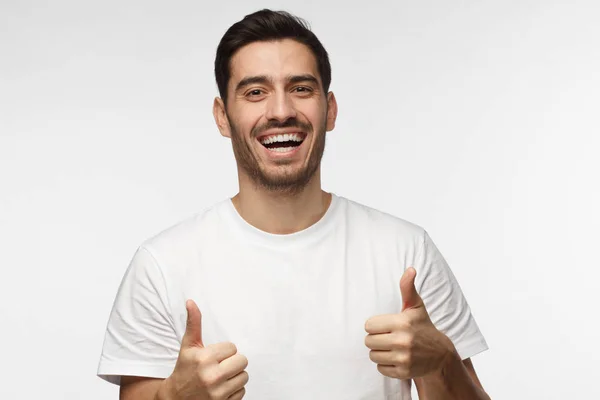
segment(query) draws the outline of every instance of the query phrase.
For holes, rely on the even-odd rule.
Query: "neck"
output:
[[[321,190],[320,175],[318,171],[309,183],[301,190],[293,194],[268,191],[244,179],[240,179],[240,192],[232,198],[232,203],[240,215],[246,222],[263,231],[274,234],[288,234],[304,230],[320,220],[328,209],[331,201],[331,194]]]

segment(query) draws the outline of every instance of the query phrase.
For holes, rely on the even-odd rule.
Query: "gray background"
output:
[[[330,53],[333,69],[332,87],[341,108],[336,129],[329,134],[323,169],[324,188],[419,224],[427,229],[456,273],[492,350],[473,358],[482,381],[494,399],[555,399],[598,398],[598,307],[599,181],[600,5],[597,1],[398,1],[394,2],[250,1],[6,1],[0,1],[0,304],[2,361],[0,399],[117,399],[117,388],[95,377],[105,326],[119,282],[136,247],[149,236],[237,191],[235,164],[229,141],[219,136],[210,111],[216,91],[212,69],[216,44],[229,25],[261,7],[289,10],[307,19]]]

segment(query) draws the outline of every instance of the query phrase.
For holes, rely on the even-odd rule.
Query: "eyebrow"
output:
[[[256,84],[273,84],[273,80],[265,75],[259,75],[255,76],[250,76],[246,77],[239,82],[236,86],[236,92],[240,90],[249,85]],[[287,77],[287,84],[291,84],[305,82],[310,82],[316,85],[320,84],[314,75],[308,74],[303,74],[301,75],[292,75]]]

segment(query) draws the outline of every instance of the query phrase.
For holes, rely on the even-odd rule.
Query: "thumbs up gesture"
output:
[[[370,359],[377,364],[378,371],[385,376],[401,379],[411,379],[424,376],[439,370],[443,367],[445,363],[455,351],[454,347],[449,338],[437,329],[431,321],[425,306],[414,285],[416,270],[411,267],[405,271],[400,281],[400,288],[403,304],[401,313],[375,316],[367,320],[365,324],[365,329],[368,334],[365,339],[365,344],[370,350]]]
[[[248,375],[245,369],[249,363],[246,357],[237,353],[237,347],[232,343],[226,342],[204,346],[202,339],[201,314],[195,301],[189,300],[186,302],[187,316],[187,324],[176,365],[172,374],[165,382],[165,387],[168,393],[165,397],[170,400],[225,400],[235,400],[242,399],[245,393],[245,386],[248,381]]]

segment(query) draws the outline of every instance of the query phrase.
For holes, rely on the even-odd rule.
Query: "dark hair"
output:
[[[285,39],[292,39],[309,47],[316,59],[319,72],[325,94],[329,91],[331,79],[331,68],[327,52],[306,21],[285,11],[275,11],[264,9],[246,16],[240,21],[232,25],[223,36],[218,46],[215,61],[215,76],[219,92],[225,104],[227,100],[227,88],[230,78],[230,62],[235,52],[244,46],[257,41],[273,41]]]

